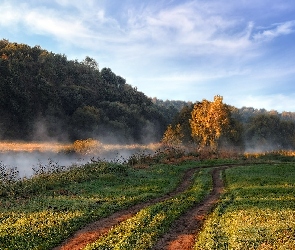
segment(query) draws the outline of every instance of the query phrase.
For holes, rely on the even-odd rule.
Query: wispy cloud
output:
[[[241,24],[239,20],[231,19],[215,13],[211,13],[207,10],[207,6],[203,6],[200,2],[189,2],[166,9],[145,11],[139,18],[137,15],[137,21],[139,20],[141,24],[139,30],[137,22],[134,26],[130,25],[130,39],[134,39],[141,38],[141,41],[151,41],[168,53],[196,55],[211,54],[223,54],[228,53],[232,54],[239,53],[243,50],[248,49],[251,44],[249,39],[253,25],[252,22],[247,23],[237,31],[233,32]],[[134,21],[134,16],[129,18]],[[135,22],[128,22],[132,24]]]
[[[89,34],[89,30],[81,23],[74,17],[60,17],[56,12],[45,9],[38,9],[34,10],[29,10],[25,16],[24,14],[23,21],[30,31],[38,34],[54,36],[60,40],[67,41],[73,41],[73,42],[77,39],[83,39],[87,38]]]
[[[22,7],[21,3],[18,7],[18,9],[14,10],[13,6],[8,2],[4,1],[4,2],[0,4],[1,10],[1,12],[0,25],[4,27],[14,27],[21,19],[21,11]]]
[[[259,28],[264,30],[253,35],[254,41],[260,42],[269,41],[275,38],[283,35],[287,35],[295,32],[295,20],[291,20],[283,23],[277,23],[268,28]]]
[[[120,17],[109,14],[106,6],[93,0],[79,1],[60,0],[55,2],[59,7],[38,5],[32,1],[25,4],[18,4],[14,1],[5,1],[0,5],[2,10],[0,25],[7,26],[21,24],[30,32],[54,37],[61,42],[71,43],[76,46],[88,46],[91,50],[101,49],[98,45],[96,49],[93,44],[103,45],[105,50],[120,52],[128,51],[128,52],[137,50],[156,54],[160,56],[197,55],[212,55],[245,56],[257,48],[257,42],[261,43],[275,38],[282,35],[287,35],[294,32],[295,21],[290,21],[274,24],[270,27],[262,30],[256,27],[252,20],[245,21],[240,18],[225,15],[220,9],[222,4],[215,5],[197,1],[190,1],[179,4],[158,9],[151,5],[146,5],[138,11],[138,5],[128,7],[128,13],[123,13]],[[258,29],[257,33],[253,32]]]
[[[257,94],[259,95],[253,95],[243,96],[241,99],[241,96],[237,96],[239,97],[231,100],[226,100],[232,103],[234,102],[238,108],[245,106],[246,107],[253,107],[258,109],[260,108],[264,108],[267,110],[276,110],[280,112],[294,110],[295,104],[295,95],[293,94],[289,95],[279,94],[265,95],[261,95]]]
[[[1,25],[22,24],[29,32],[53,37],[60,42],[88,48],[94,51],[103,49],[111,52],[116,51],[117,55],[127,56],[141,52],[150,56],[165,57],[173,57],[181,55],[198,56],[202,55],[245,56],[255,53],[255,42],[274,38],[280,35],[289,33],[293,31],[294,21],[278,24],[274,28],[263,31],[253,35],[254,43],[251,39],[254,25],[253,21],[243,22],[237,18],[228,17],[207,4],[199,1],[187,2],[161,9],[157,9],[151,5],[147,5],[139,11],[134,7],[130,6],[128,13],[117,17],[107,13],[106,7],[94,1],[75,1],[63,0],[55,2],[60,6],[56,9],[51,6],[43,7],[39,5],[22,4],[16,5],[6,1],[0,8],[5,10],[0,22]],[[125,18],[124,22],[120,22],[121,18]]]
[[[232,30],[237,25],[236,21],[217,15],[210,15],[200,3],[196,4],[191,2],[161,10],[154,10],[152,6],[147,6],[140,14],[130,11],[129,14],[124,16],[126,18],[124,27],[115,17],[107,15],[105,10],[100,6],[95,5],[94,1],[86,1],[87,4],[76,1],[63,0],[58,2],[62,8],[61,9],[45,8],[41,6],[19,5],[9,5],[7,1],[4,6],[5,14],[0,22],[1,25],[10,25],[13,23],[20,23],[26,27],[30,32],[44,35],[53,36],[61,42],[64,41],[73,43],[74,45],[87,44],[86,38],[89,39],[89,47],[96,41],[106,47],[104,49],[113,50],[115,47],[118,51],[124,50],[130,46],[136,45],[137,49],[144,49],[149,50],[152,44],[157,53],[167,53],[167,55],[182,53],[199,54],[234,52],[240,51],[249,47],[249,32],[252,28],[252,25],[245,24],[245,27],[233,35]],[[75,15],[66,12],[73,8],[75,9]]]

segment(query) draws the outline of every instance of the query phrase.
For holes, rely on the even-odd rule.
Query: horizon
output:
[[[27,0],[20,3],[15,0],[5,0],[0,3],[2,14],[0,22],[0,38],[14,42],[27,44],[32,47],[37,45],[56,54],[65,54],[69,60],[83,60],[87,55],[97,61],[100,68],[111,68],[114,73],[123,77],[131,85],[151,98],[190,102],[200,101],[204,99],[211,100],[218,94],[223,96],[224,102],[237,108],[250,107],[257,109],[275,110],[279,112],[295,112],[295,56],[295,44],[293,43],[295,36],[295,4],[292,0],[274,2],[269,0],[257,3],[252,0],[241,3],[233,1],[215,0],[208,3],[197,0],[160,1],[150,0],[144,3],[133,0],[123,0],[119,2],[85,0],[84,2],[64,0],[47,1]]]

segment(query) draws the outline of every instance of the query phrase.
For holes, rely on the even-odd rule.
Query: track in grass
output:
[[[205,220],[207,215],[218,201],[220,196],[224,189],[224,185],[222,180],[220,176],[221,171],[227,167],[219,167],[212,170],[213,188],[212,192],[203,200],[203,202],[194,207],[184,214],[177,220],[173,224],[170,229],[156,244],[153,248],[153,250],[188,250],[193,248],[198,230],[200,230]]]
[[[101,219],[97,221],[86,226],[80,230],[75,233],[72,237],[67,240],[61,245],[52,250],[77,250],[83,249],[86,245],[95,241],[96,239],[105,234],[114,226],[135,215],[137,212],[146,207],[157,203],[163,201],[183,192],[189,188],[192,184],[194,173],[200,168],[194,168],[186,171],[183,176],[181,182],[175,190],[163,196],[131,207],[125,210],[119,211],[106,218]]]
[[[227,164],[229,165],[209,166],[201,166],[187,170],[184,174],[181,182],[175,190],[161,197],[131,207],[125,210],[119,211],[106,218],[103,218],[86,226],[75,233],[72,237],[68,239],[61,245],[52,250],[79,250],[84,248],[88,244],[93,242],[108,232],[114,226],[130,218],[142,209],[146,207],[171,198],[187,190],[192,184],[194,173],[201,168],[212,168],[213,189],[202,201],[178,218],[171,227],[170,230],[161,237],[152,249],[155,250],[181,250],[192,249],[197,235],[206,219],[208,212],[209,214],[219,200],[220,196],[224,189],[224,184],[221,175],[221,171],[227,168],[237,166],[246,165],[248,164]]]

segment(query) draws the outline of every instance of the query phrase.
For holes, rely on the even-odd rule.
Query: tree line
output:
[[[270,111],[248,107],[238,109],[232,106],[224,104],[222,96],[216,96],[213,101],[204,100],[196,103],[180,101],[161,100],[156,98],[150,98],[127,83],[124,78],[116,74],[109,68],[99,69],[99,65],[94,59],[87,56],[83,61],[73,60],[68,60],[66,56],[47,51],[38,46],[31,47],[25,44],[12,43],[4,39],[0,41],[0,139],[13,140],[44,140],[49,139],[73,141],[79,139],[95,138],[104,141],[110,142],[114,138],[121,143],[135,142],[142,143],[162,141],[189,144],[194,144],[200,147],[211,147],[216,149],[222,147],[232,147],[240,149],[260,149],[264,150],[281,149],[295,149],[295,113]]]
[[[288,112],[279,113],[275,111],[267,111],[264,109],[244,108],[238,109],[223,102],[223,96],[215,96],[213,101],[204,100],[193,104],[187,105],[181,109],[172,122],[167,128],[162,138],[162,142],[171,145],[178,145],[182,144],[189,145],[193,144],[198,148],[210,148],[211,150],[228,149],[242,151],[261,151],[284,150],[290,150],[295,149],[295,128],[294,113]]]
[[[93,59],[87,56],[82,62],[75,60],[68,60],[66,56],[46,51],[39,46],[31,47],[25,44],[12,43],[7,40],[0,40],[0,138],[5,139],[40,140],[51,138],[59,140],[73,140],[94,137],[103,138],[110,141],[113,137],[125,141],[146,142],[152,140],[159,140],[165,129],[177,112],[176,108],[157,105],[150,98],[127,83],[125,79],[115,73],[109,68],[99,69],[98,63]]]

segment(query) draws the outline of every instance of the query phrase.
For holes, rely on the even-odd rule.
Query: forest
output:
[[[295,149],[295,112],[285,112],[279,113],[273,110],[257,109],[249,107],[237,108],[223,103],[222,97],[215,97],[213,102],[205,100],[193,102],[166,100],[160,100],[155,97],[149,97],[126,82],[124,78],[116,74],[109,68],[99,68],[99,63],[87,55],[83,61],[67,59],[66,55],[56,54],[43,49],[39,46],[30,47],[29,45],[16,43],[3,39],[0,44],[0,139],[5,140],[48,141],[52,140],[63,141],[72,141],[80,139],[94,138],[104,142],[112,142],[113,138],[119,143],[148,143],[168,139],[169,129],[172,134],[179,133],[178,139],[183,143],[187,144],[196,143],[214,147],[213,142],[219,141],[218,146],[237,146],[241,149],[266,150]],[[215,137],[211,140],[201,142],[200,135],[193,132],[199,122],[196,118],[208,113],[208,106],[214,107],[210,120],[216,114],[220,111],[226,119],[226,130],[215,130]]]
[[[155,136],[154,140],[158,140],[157,135],[162,132],[177,111],[175,108],[155,105],[150,98],[127,83],[125,79],[117,75],[109,68],[99,69],[98,64],[94,59],[87,57],[81,62],[70,60],[64,55],[56,54],[42,49],[38,46],[33,47],[23,44],[11,43],[6,40],[0,40],[0,94],[1,138],[6,139],[41,140],[52,138],[59,140],[72,140],[91,137],[108,138],[116,137],[117,139],[121,136],[125,143],[129,140],[138,142],[147,139],[140,136],[148,132],[144,130],[151,131],[151,137]]]

